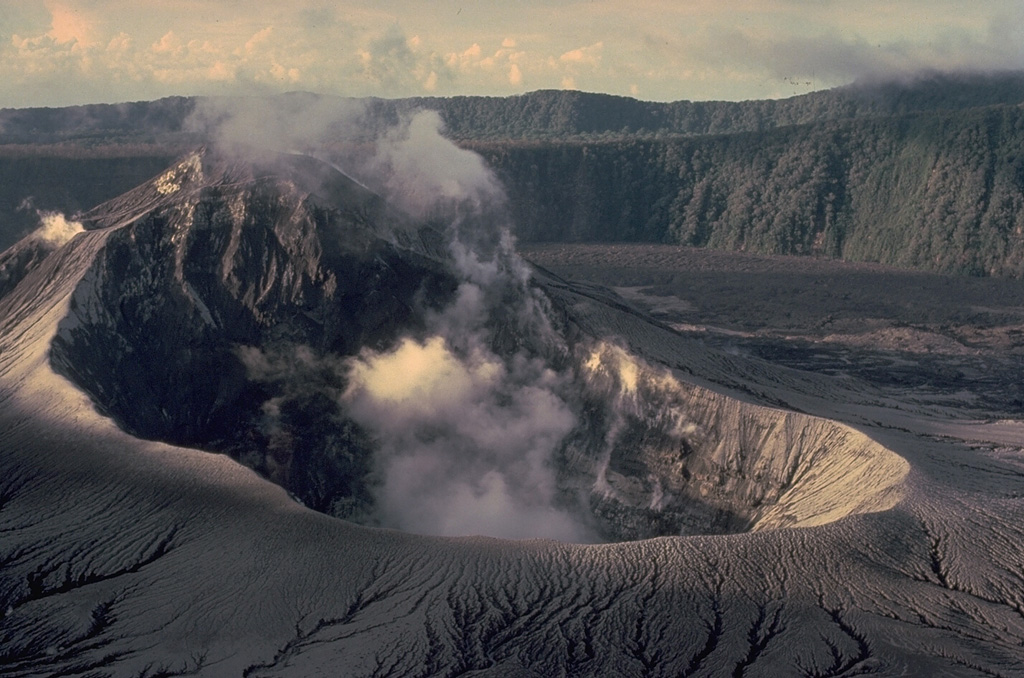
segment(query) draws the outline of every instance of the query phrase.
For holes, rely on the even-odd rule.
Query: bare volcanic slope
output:
[[[711,350],[615,302],[613,295],[528,270],[487,224],[497,215],[479,199],[421,213],[399,208],[327,163],[296,156],[243,164],[199,152],[126,196],[83,217],[88,230],[34,261],[0,302],[0,662],[4,675],[637,675],[1017,675],[1024,655],[1021,507],[1024,474],[1016,451],[926,435],[927,413],[892,424],[891,404],[855,380],[826,380]],[[557,541],[419,535],[411,533],[559,537]]]

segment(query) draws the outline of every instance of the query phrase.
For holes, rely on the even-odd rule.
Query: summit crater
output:
[[[527,268],[497,231],[483,254],[469,248],[439,220],[415,221],[336,167],[308,156],[280,155],[256,164],[227,159],[200,149],[139,188],[80,216],[86,229],[106,231],[104,245],[77,287],[49,352],[54,368],[90,395],[99,410],[132,435],[227,454],[280,485],[308,507],[357,522],[423,531],[488,530],[490,523],[464,525],[454,518],[458,502],[438,513],[438,525],[409,519],[404,503],[439,499],[417,487],[396,499],[394,469],[406,463],[396,441],[416,447],[415,463],[452,466],[444,480],[481,507],[506,506],[520,535],[587,541],[620,541],[670,535],[726,533],[820,524],[851,514],[888,509],[899,500],[906,462],[868,437],[838,422],[746,402],[687,382],[677,373],[630,351],[627,340],[602,337],[585,329],[598,315],[607,327],[623,322],[629,311],[589,299],[563,280]],[[411,432],[394,433],[410,419],[405,410],[382,415],[353,395],[356,365],[381,365],[404,349],[433,369],[450,360],[454,382],[403,385],[424,401]],[[466,381],[463,406],[474,423],[472,433],[441,408],[460,378]],[[692,350],[683,338],[652,321],[640,320],[672,351]],[[519,435],[503,458],[485,448],[494,435]],[[530,524],[554,515],[564,530],[532,534]],[[547,399],[558,420],[532,412],[533,403]],[[418,379],[416,369],[387,378],[412,382]],[[477,230],[495,226],[476,214]],[[462,467],[478,470],[453,482]]]

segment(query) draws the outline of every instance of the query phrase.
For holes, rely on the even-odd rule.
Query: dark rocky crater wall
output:
[[[50,353],[56,366],[91,393],[101,409],[134,435],[244,455],[244,450],[262,450],[246,460],[313,506],[324,510],[333,494],[351,492],[351,479],[365,472],[358,452],[347,448],[340,458],[329,437],[337,432],[323,420],[335,413],[317,398],[283,404],[286,427],[295,431],[291,446],[261,431],[261,405],[275,395],[267,384],[249,379],[238,350],[240,346],[283,347],[302,346],[321,354],[351,355],[364,346],[386,347],[402,332],[416,329],[424,298],[441,304],[454,289],[454,281],[430,254],[431,243],[421,241],[421,253],[372,235],[374,223],[386,220],[380,200],[339,175],[328,177],[329,168],[302,158],[287,158],[282,176],[254,174],[245,169],[182,163],[165,185],[147,185],[86,215],[84,222],[94,228],[117,226],[127,214],[131,223],[115,229],[72,303],[73,315],[64,323]],[[344,209],[327,209],[314,191],[345,193]]]
[[[464,373],[519,380],[515,387],[489,386],[490,411],[529,408],[531,397],[549,398],[562,423],[554,425],[550,450],[533,461],[527,476],[553,485],[542,498],[559,515],[572,516],[582,540],[625,540],[672,534],[722,533],[826,522],[851,513],[886,509],[897,500],[904,461],[861,434],[831,421],[741,403],[683,382],[585,329],[590,306],[563,281],[515,278],[521,264],[499,247],[472,257],[454,245],[444,222],[414,223],[389,207],[380,197],[327,164],[304,156],[277,157],[261,164],[231,162],[200,151],[131,192],[82,216],[87,229],[108,229],[106,244],[76,291],[50,352],[53,366],[90,395],[98,408],[134,435],[228,454],[279,484],[311,508],[368,524],[385,524],[378,507],[387,479],[378,455],[392,435],[388,426],[369,428],[350,397],[356,367],[403,345],[429,347],[440,316],[456,316],[468,289],[483,289],[483,317],[471,332],[484,346],[449,334],[443,356],[473,367]],[[451,423],[426,423],[410,438],[418,445],[445,445]],[[494,273],[499,285],[468,287],[462,257]]]

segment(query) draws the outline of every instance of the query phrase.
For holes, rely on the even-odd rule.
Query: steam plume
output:
[[[560,342],[548,325],[544,299],[530,287],[527,267],[514,253],[502,189],[481,158],[443,137],[443,123],[437,112],[423,111],[400,117],[398,124],[380,131],[357,103],[311,100],[305,108],[288,98],[283,109],[243,101],[235,112],[227,99],[212,102],[195,121],[216,131],[216,142],[242,154],[264,138],[274,141],[266,150],[301,150],[328,160],[377,192],[416,222],[443,226],[449,238],[449,266],[460,283],[452,302],[442,310],[423,310],[427,333],[403,338],[387,351],[365,351],[344,361],[325,356],[323,364],[337,370],[346,387],[342,394],[332,393],[343,415],[360,425],[373,439],[376,449],[373,467],[376,514],[372,520],[382,525],[424,533],[452,535],[479,534],[513,538],[540,537],[589,542],[594,536],[569,510],[557,487],[555,466],[560,449],[578,421],[567,396],[571,377],[549,367],[542,351],[511,348],[499,341],[499,334],[524,338],[520,346],[553,346]],[[280,362],[261,365],[253,377],[284,379]],[[250,368],[255,369],[259,356],[249,356]]]
[[[33,233],[34,237],[53,247],[58,247],[69,241],[76,235],[84,231],[82,224],[73,220],[69,220],[62,214],[57,212],[37,210],[42,225]]]
[[[502,191],[480,156],[458,147],[442,135],[443,122],[437,111],[418,111],[390,130],[378,141],[376,153],[367,168],[393,203],[414,218],[424,219],[433,216],[439,210],[480,212],[489,202],[501,199]]]
[[[529,286],[527,269],[514,253],[500,186],[478,156],[457,147],[442,136],[442,122],[435,112],[420,112],[383,136],[367,170],[386,196],[414,219],[443,220],[448,229],[452,267],[462,281],[449,307],[429,315],[427,340],[405,339],[389,352],[364,352],[351,362],[350,384],[344,400],[352,418],[373,432],[380,446],[376,465],[380,475],[377,497],[381,522],[412,531],[440,534],[484,534],[509,538],[546,537],[572,541],[590,541],[591,533],[560,504],[554,465],[563,441],[578,421],[562,393],[567,390],[568,378],[553,371],[540,358],[521,351],[500,355],[495,349],[494,325],[502,324],[518,335],[552,340],[542,302]]]
[[[423,343],[406,338],[391,352],[380,354],[366,352],[353,362],[350,385],[345,397],[354,419],[375,431],[380,444],[378,463],[382,476],[378,497],[382,522],[407,530],[447,535],[480,534],[514,538],[537,537],[577,540],[584,536],[571,515],[555,507],[557,490],[550,463],[562,440],[577,422],[566,403],[557,394],[560,378],[537,361],[518,361],[506,366],[495,355],[479,350],[468,356],[458,357],[441,337],[435,336]]]

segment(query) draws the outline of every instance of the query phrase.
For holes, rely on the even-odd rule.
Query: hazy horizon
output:
[[[896,4],[870,0],[855,3],[748,0],[678,3],[661,0],[640,4],[614,0],[555,2],[528,0],[499,6],[445,0],[429,4],[402,0],[381,7],[365,0],[351,0],[338,4],[315,0],[292,3],[174,0],[159,3],[122,0],[32,0],[0,5],[0,108],[153,100],[167,96],[270,94],[299,90],[329,95],[386,97],[479,95],[506,96],[544,89],[569,89],[629,96],[649,101],[769,99],[789,97],[870,78],[903,77],[921,71],[984,71],[1024,69],[1024,9],[1011,0],[984,0],[966,12],[958,2],[910,0]]]

